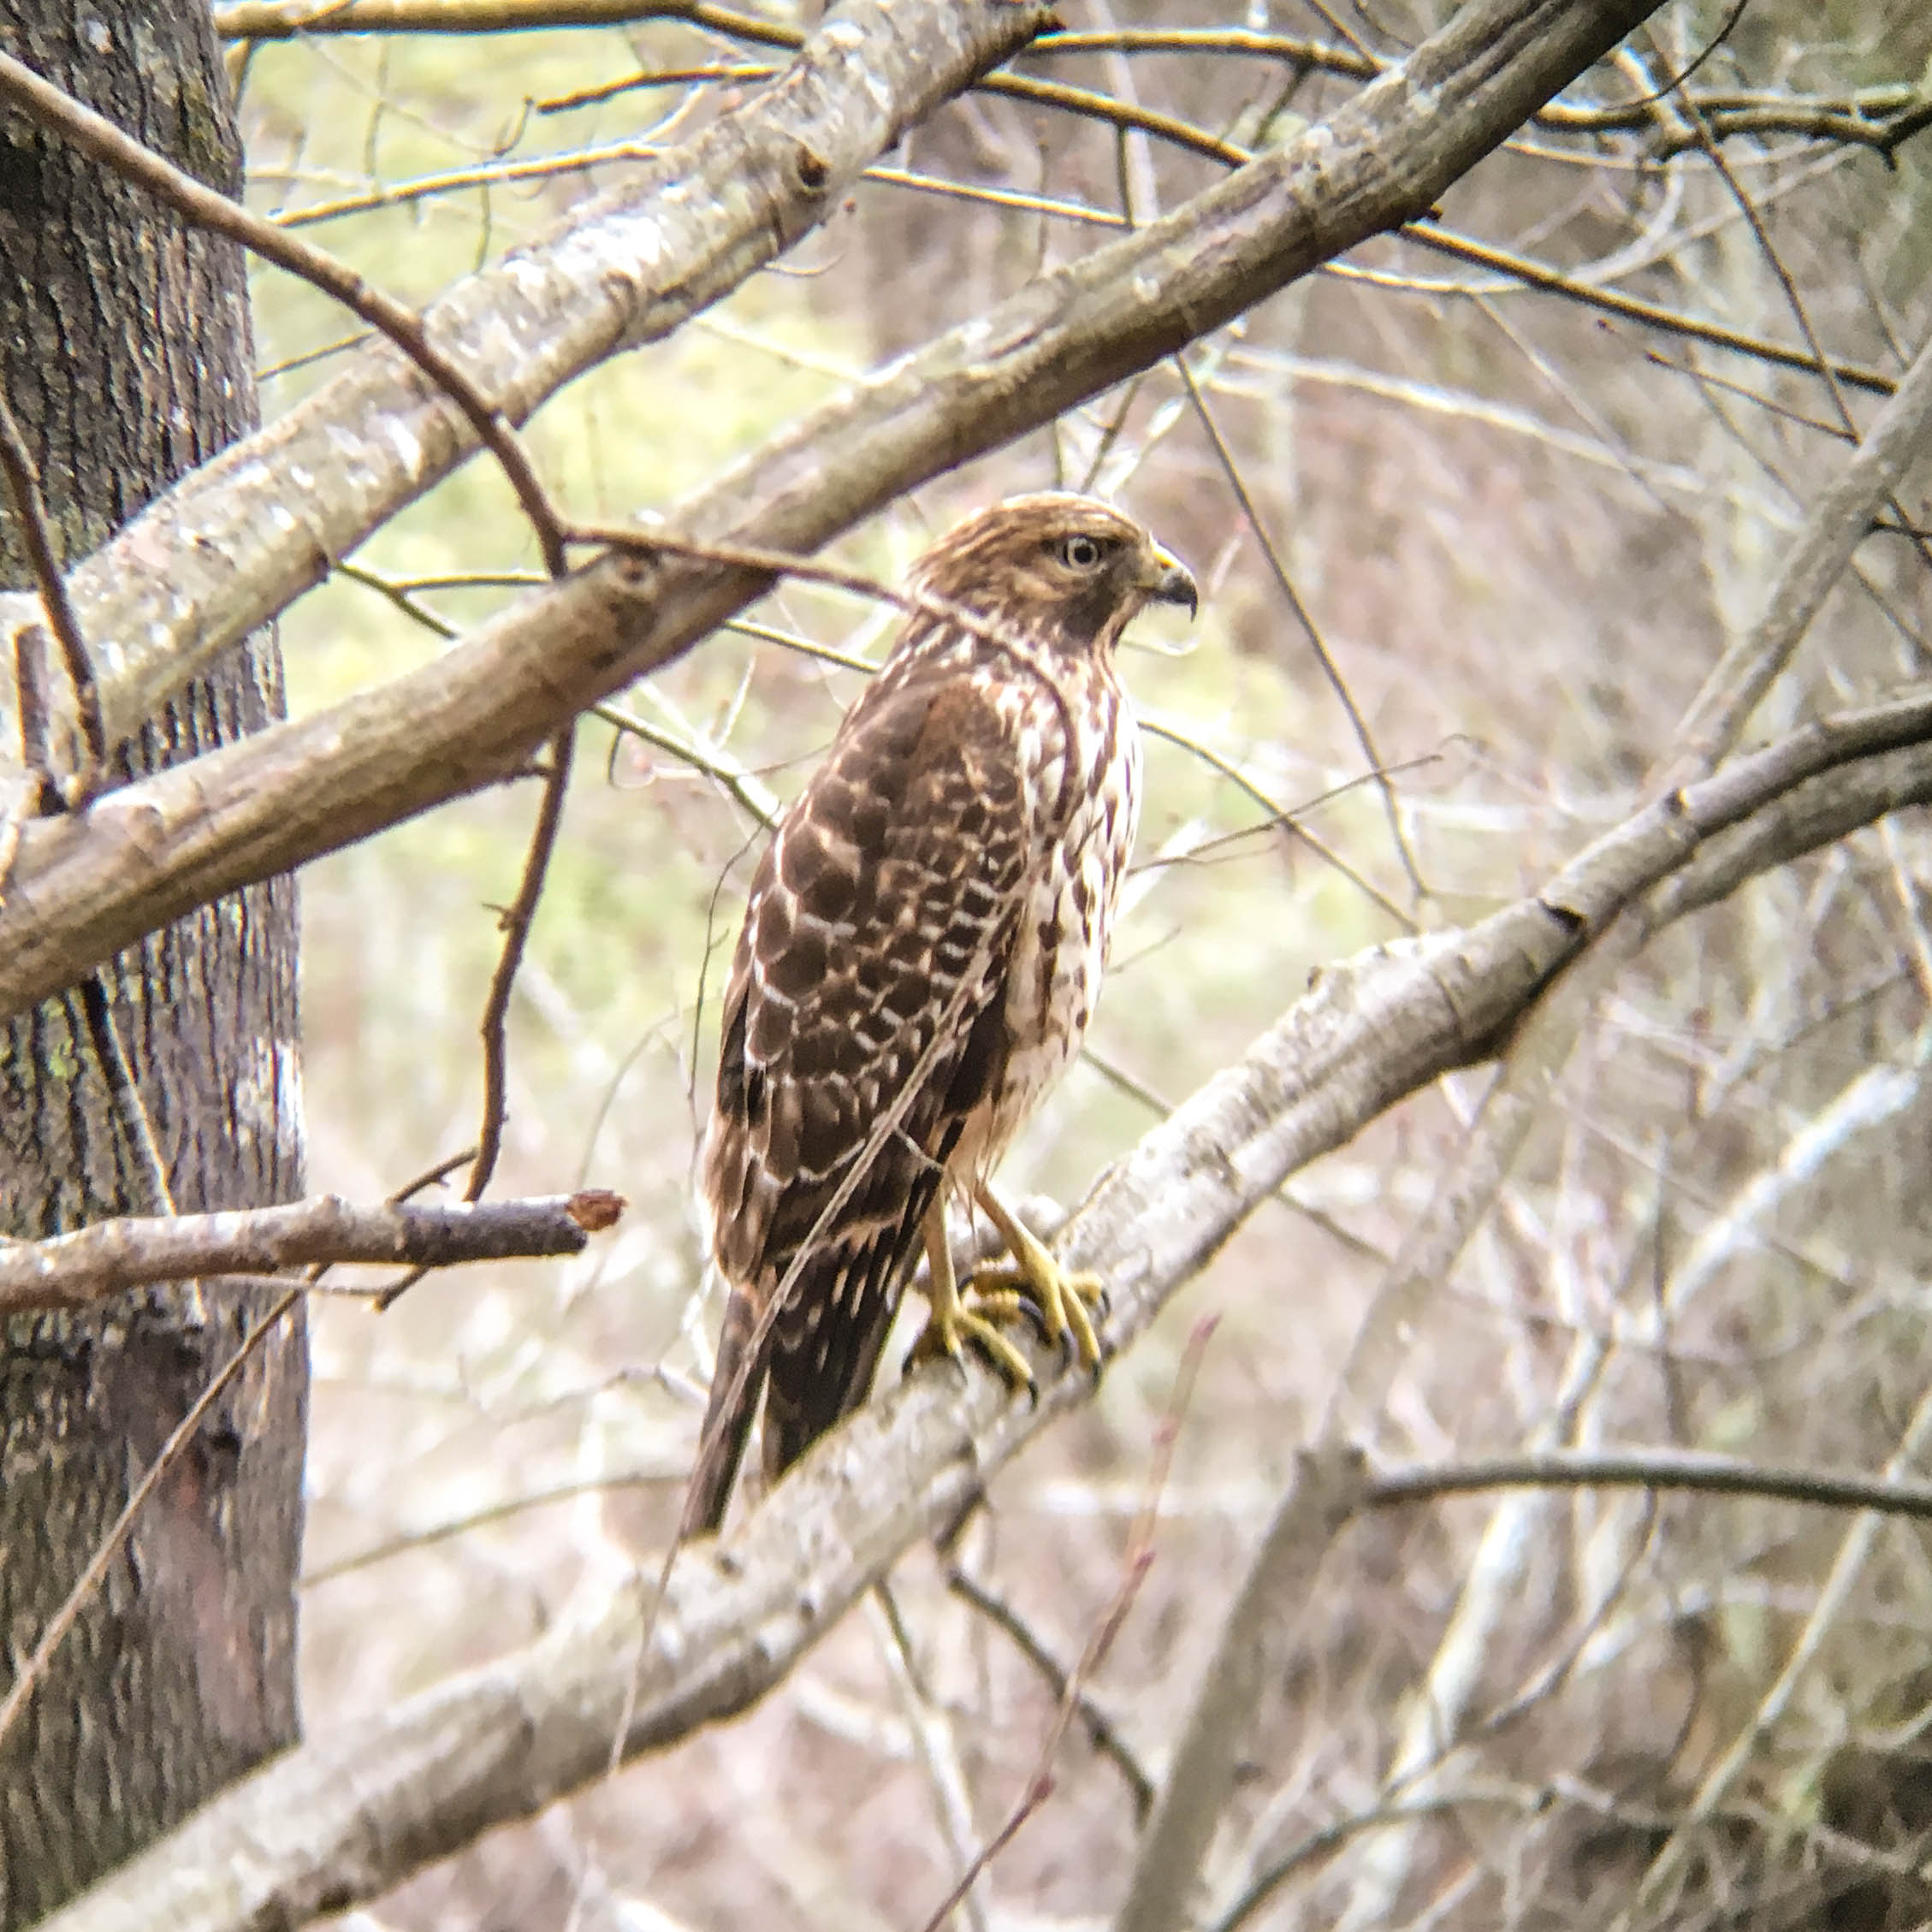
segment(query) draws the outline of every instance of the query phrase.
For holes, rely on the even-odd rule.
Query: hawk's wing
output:
[[[880,676],[850,715],[826,761],[776,832],[756,875],[726,999],[716,1111],[707,1147],[704,1178],[718,1258],[732,1292],[684,1523],[688,1531],[717,1526],[767,1376],[764,1461],[773,1475],[864,1398],[898,1295],[921,1250],[921,1224],[969,1114],[999,1083],[1008,1049],[1002,1015],[1005,969],[1021,907],[1034,815],[1022,742],[1035,763],[1059,734],[1048,696],[960,665],[912,657]],[[796,1263],[797,1269],[759,1344],[767,1308]],[[827,1211],[857,1166],[862,1171],[841,1206]],[[1049,714],[1028,726],[1022,714],[1037,701]]]

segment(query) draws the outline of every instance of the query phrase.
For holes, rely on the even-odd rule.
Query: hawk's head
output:
[[[914,566],[913,581],[920,590],[1060,647],[1109,654],[1126,624],[1151,601],[1182,604],[1194,614],[1199,595],[1191,572],[1138,524],[1099,500],[1070,494],[1040,493],[1010,498],[960,524]]]

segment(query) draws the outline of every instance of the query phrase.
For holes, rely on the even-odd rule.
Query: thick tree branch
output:
[[[1652,9],[1652,0],[1481,0],[1342,108],[1333,121],[1252,163],[1163,222],[1052,275],[804,421],[683,509],[678,529],[779,549],[809,550],[922,480],[1027,430],[1165,356],[1360,240],[1416,216],[1524,118]],[[274,874],[518,769],[559,723],[701,638],[762,586],[762,578],[687,560],[596,564],[519,605],[430,667],[110,796],[86,813],[24,828],[8,903],[0,911],[0,1018],[33,1003],[151,929],[241,883]],[[228,639],[268,615],[279,592],[256,590],[209,621]],[[92,637],[116,636],[81,602]]]
[[[850,0],[772,84],[643,169],[635,186],[590,199],[557,232],[460,284],[423,316],[426,338],[507,424],[519,424],[563,385],[614,353],[667,335],[797,241],[838,206],[842,192],[912,123],[1027,41],[1047,19],[1045,7],[1000,0]],[[71,575],[68,587],[83,632],[94,644],[105,734],[121,741],[219,655],[322,579],[338,560],[477,450],[477,435],[450,396],[385,343],[357,353],[343,373],[274,424],[229,448],[152,506]],[[38,614],[32,593],[0,593],[0,641]],[[16,743],[7,694],[0,690],[0,747]]]
[[[595,1596],[531,1648],[328,1733],[255,1775],[48,1925],[48,1932],[224,1932],[290,1925],[377,1893],[491,1823],[527,1815],[605,1771],[619,1724],[625,1757],[661,1749],[764,1696],[913,1541],[943,1531],[1028,1442],[1093,1391],[1040,1346],[1034,1355],[1040,1398],[1031,1404],[990,1372],[939,1365],[915,1375],[835,1431],[724,1541],[687,1550],[646,1635],[646,1584]],[[1591,846],[1537,893],[1470,928],[1398,943],[1330,969],[1242,1059],[1208,1082],[1108,1173],[1068,1230],[1059,1252],[1070,1266],[1099,1271],[1111,1289],[1102,1340],[1110,1354],[1128,1345],[1294,1169],[1346,1142],[1396,1100],[1483,1052],[1520,1021],[1555,973],[1617,919],[1803,785],[1932,743],[1932,690],[1917,690],[1890,703],[1816,725],[1647,809]],[[1665,1485],[1673,1464],[1703,1487],[1722,1486],[1716,1463],[1666,1456],[1652,1465]],[[1932,756],[1926,756],[1907,803],[1932,798]],[[1811,1479],[1818,1502],[1842,1502],[1852,1492]],[[1429,1479],[1419,1477],[1384,1501],[1415,1500]]]
[[[427,1268],[491,1259],[560,1256],[582,1252],[590,1234],[613,1225],[624,1207],[619,1198],[599,1189],[568,1195],[529,1198],[489,1204],[357,1206],[329,1194],[270,1208],[202,1214],[108,1220],[44,1242],[0,1244],[0,1319],[35,1309],[83,1306],[104,1296],[151,1283],[328,1263],[413,1265]]]

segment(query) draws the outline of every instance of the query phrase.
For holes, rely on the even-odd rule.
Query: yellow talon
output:
[[[1024,1355],[1001,1331],[993,1319],[964,1306],[956,1295],[950,1311],[935,1306],[908,1358],[912,1362],[931,1360],[943,1354],[956,1360],[962,1360],[966,1343],[976,1343],[999,1372],[1015,1389],[1034,1387],[1032,1370]]]
[[[1090,1311],[1104,1301],[1104,1283],[1097,1273],[1069,1271],[987,1188],[981,1188],[976,1197],[1006,1242],[1010,1259],[976,1271],[965,1288],[972,1301],[969,1306],[957,1284],[945,1234],[943,1205],[936,1200],[927,1213],[923,1231],[928,1261],[930,1315],[908,1359],[910,1363],[943,1355],[959,1360],[968,1342],[975,1343],[1015,1388],[1035,1386],[1027,1358],[999,1329],[1037,1316],[1049,1340],[1058,1342],[1070,1333],[1082,1366],[1093,1369],[1101,1361],[1098,1338]]]
[[[1070,1331],[1082,1365],[1092,1369],[1101,1360],[1098,1337],[1087,1307],[1099,1307],[1104,1300],[1104,1284],[1098,1274],[1066,1271],[1038,1239],[984,1186],[976,1190],[978,1201],[1008,1245],[1010,1262],[976,1271],[968,1288],[980,1305],[1024,1306],[1016,1290],[1024,1287],[1051,1340],[1057,1342]]]
[[[999,1329],[995,1318],[1023,1315],[1026,1305],[1019,1295],[982,1297],[978,1309],[966,1307],[959,1295],[946,1237],[943,1201],[936,1199],[927,1214],[923,1231],[928,1261],[930,1317],[908,1357],[909,1364],[943,1355],[961,1361],[967,1342],[977,1343],[1010,1385],[1032,1390],[1035,1384],[1031,1367],[1024,1355]]]

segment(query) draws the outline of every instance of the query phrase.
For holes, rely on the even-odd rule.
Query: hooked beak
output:
[[[1198,614],[1198,590],[1193,574],[1173,554],[1157,543],[1150,546],[1145,584],[1149,601],[1186,606],[1191,620]]]

